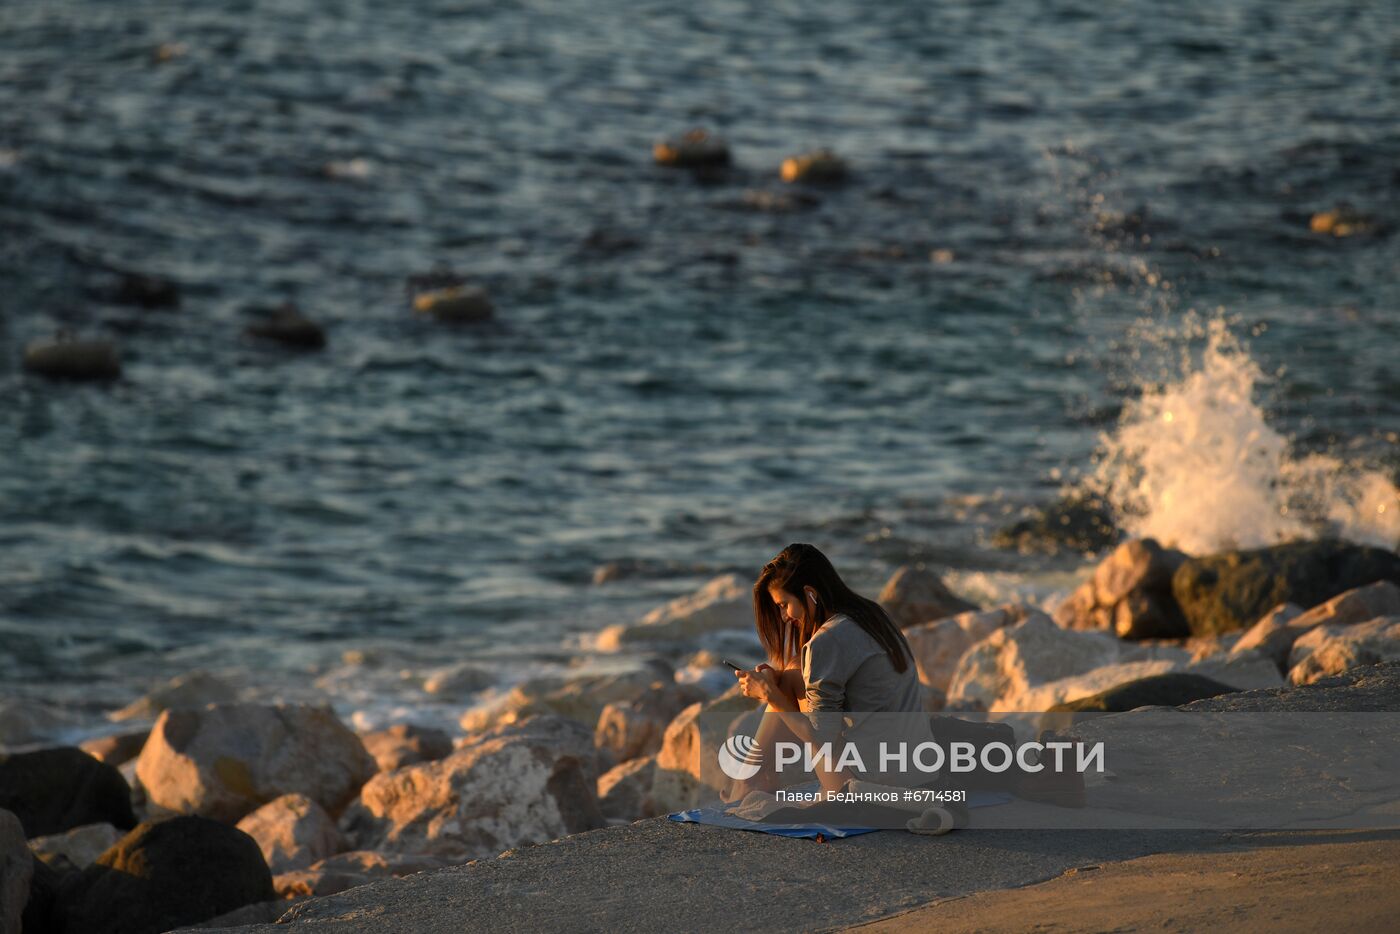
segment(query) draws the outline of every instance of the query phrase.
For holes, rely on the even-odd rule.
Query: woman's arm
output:
[[[780,674],[765,665],[754,671],[739,673],[741,692],[767,704],[765,713],[775,716],[801,742],[807,745],[815,752],[830,743],[830,752],[817,761],[815,771],[824,790],[839,791],[849,776],[834,765],[840,754],[837,744],[842,726],[840,702],[844,695],[837,695],[832,685],[813,702],[813,694],[799,670],[789,668]],[[832,705],[835,709],[818,710],[816,705]]]

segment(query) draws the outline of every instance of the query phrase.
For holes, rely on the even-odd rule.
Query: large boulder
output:
[[[1209,635],[1247,628],[1278,604],[1288,602],[1312,608],[1344,592],[1379,581],[1400,582],[1400,555],[1385,549],[1328,539],[1293,543],[1246,551],[1232,551],[1186,560],[1173,577],[1172,590],[1194,634]]]
[[[902,566],[894,572],[879,594],[878,601],[900,628],[916,626],[978,609],[976,605],[955,595],[935,573],[921,566]]]
[[[925,686],[946,695],[958,663],[965,652],[998,629],[1022,622],[1033,615],[1044,615],[1025,605],[1008,604],[991,610],[962,612],[956,615],[910,627],[904,630],[916,663],[921,681]]]
[[[752,588],[735,574],[726,574],[712,580],[694,593],[677,598],[651,611],[638,624],[616,624],[603,630],[597,638],[598,649],[615,651],[627,646],[660,642],[678,642],[721,630],[753,628]]]
[[[1161,547],[1154,539],[1147,538],[1122,543],[1097,566],[1091,578],[1072,594],[1055,612],[1055,621],[1068,629],[1108,630],[1125,639],[1180,638],[1189,635],[1189,629],[1172,593],[1173,574],[1188,559],[1184,553]]]
[[[59,747],[0,757],[0,807],[14,813],[24,826],[27,838],[60,833],[88,824],[106,822],[125,830],[136,825],[128,785],[118,770],[73,747]]]
[[[309,867],[312,863],[336,853],[342,848],[341,836],[335,822],[319,804],[302,794],[288,794],[271,801],[244,817],[236,826],[256,841],[271,871],[276,874]]]
[[[21,918],[27,903],[34,871],[34,858],[27,844],[23,828],[18,818],[8,810],[0,810],[0,934],[18,934],[21,930]]]
[[[1286,670],[1287,657],[1294,641],[1305,631],[1294,627],[1289,624],[1303,614],[1303,608],[1291,603],[1283,603],[1274,607],[1240,637],[1229,650],[1231,654],[1236,654],[1253,651],[1273,660],[1281,670]]]
[[[404,766],[443,758],[451,753],[453,747],[451,740],[444,731],[408,724],[396,724],[387,728],[363,735],[362,739],[367,750],[376,761],[379,771],[390,771]]]
[[[1052,712],[1123,712],[1146,706],[1180,706],[1197,700],[1234,692],[1235,688],[1198,674],[1187,672],[1168,672],[1124,683],[1101,692],[1057,704],[1048,709]]]
[[[594,733],[595,745],[610,754],[614,761],[621,762],[655,753],[660,749],[666,727],[685,708],[708,697],[707,692],[693,684],[679,684],[674,681],[655,681],[642,694],[630,700],[610,703],[601,710]]]
[[[1347,626],[1318,626],[1296,641],[1289,659],[1292,663],[1288,679],[1293,685],[1310,684],[1322,678],[1340,674],[1351,669],[1400,659],[1400,615],[1383,617]]]
[[[1021,699],[1040,685],[1121,663],[1167,659],[1182,665],[1190,656],[1184,649],[1124,642],[1106,633],[1064,630],[1043,614],[1035,613],[1016,625],[999,629],[964,653],[949,683],[947,706],[953,710],[1025,710]]]
[[[495,854],[522,843],[538,843],[605,825],[596,800],[597,764],[590,730],[560,717],[537,717],[470,739],[447,758],[376,775],[362,788],[359,801],[348,810],[342,824],[360,847],[382,851],[419,853],[462,861]]]
[[[60,909],[65,931],[89,934],[155,934],[212,918],[242,906],[274,899],[273,880],[256,843],[243,832],[217,821],[192,816],[139,825],[86,869],[71,890],[65,887],[65,902]]]
[[[741,695],[736,684],[728,692],[708,702],[694,704],[684,710],[666,729],[661,749],[657,756],[651,795],[655,807],[661,812],[685,809],[715,801],[728,780],[720,770],[717,756],[721,745],[728,737],[730,727],[734,720],[757,711],[758,701]]]
[[[106,823],[95,823],[72,829],[64,833],[36,837],[29,841],[30,848],[36,856],[50,863],[60,858],[75,867],[81,869],[93,863],[108,849],[124,836],[124,831]]]
[[[81,743],[79,748],[100,761],[115,766],[120,766],[138,757],[149,734],[149,729],[139,729],[92,738]]]
[[[651,790],[655,780],[656,756],[652,755],[623,762],[602,775],[598,781],[597,790],[601,811],[606,819],[633,821],[655,816],[659,814],[651,796]]]
[[[167,811],[200,815],[232,823],[268,801],[290,793],[301,793],[337,815],[377,768],[358,736],[341,723],[328,708],[300,705],[216,704],[202,710],[172,709],[161,714],[137,762],[137,774],[150,802]]]
[[[1110,694],[1138,683],[1180,685],[1193,682],[1166,680],[1159,682],[1153,679],[1168,679],[1174,675],[1199,679],[1196,684],[1206,681],[1223,686],[1225,691],[1240,691],[1279,687],[1283,683],[1274,662],[1259,655],[1244,654],[1226,658],[1211,658],[1187,664],[1178,659],[1163,658],[1119,663],[1043,684],[1000,703],[997,710],[1034,712],[1058,710],[1083,698]],[[1185,703],[1198,698],[1193,697],[1175,703]]]
[[[1245,633],[1232,651],[1239,652],[1257,649],[1275,660],[1286,671],[1296,662],[1290,662],[1289,656],[1295,642],[1319,627],[1337,628],[1367,621],[1378,617],[1400,615],[1400,588],[1389,581],[1380,581],[1344,592],[1304,612],[1294,604],[1283,604],[1273,609]]]
[[[478,732],[494,726],[516,722],[535,715],[552,715],[570,718],[593,728],[603,709],[609,703],[631,701],[647,692],[658,679],[670,681],[674,678],[672,668],[658,659],[651,659],[639,667],[615,673],[561,677],[547,676],[528,680],[517,685],[499,701],[465,711],[459,725],[468,733]]]
[[[110,715],[110,719],[120,722],[135,719],[146,720],[153,719],[167,709],[181,707],[201,707],[213,703],[228,703],[236,700],[237,692],[231,684],[203,670],[194,670],[178,676],[159,686],[120,710]]]

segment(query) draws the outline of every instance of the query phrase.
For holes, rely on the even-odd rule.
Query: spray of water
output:
[[[1265,375],[1222,319],[1205,325],[1206,346],[1198,363],[1185,362],[1181,378],[1147,390],[1126,408],[1117,430],[1103,436],[1101,456],[1088,485],[1113,507],[1119,526],[1133,537],[1149,536],[1193,555],[1327,535],[1395,549],[1400,541],[1400,490],[1385,474],[1320,454],[1295,456],[1288,440],[1268,424],[1254,394]]]

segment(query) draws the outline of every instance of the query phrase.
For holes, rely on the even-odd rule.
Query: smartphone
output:
[[[744,669],[728,660],[729,659],[721,659],[722,664],[723,664],[737,672],[743,671]]]

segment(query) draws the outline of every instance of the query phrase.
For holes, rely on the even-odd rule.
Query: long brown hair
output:
[[[846,585],[825,555],[813,545],[793,542],[763,567],[754,586],[753,599],[757,632],[772,664],[783,669],[799,661],[801,649],[830,617],[839,613],[849,616],[884,649],[897,673],[905,671],[912,653],[903,634],[877,602],[857,594]],[[816,593],[816,610],[798,627],[787,627],[769,592],[773,586],[806,600],[805,590],[810,587]]]

